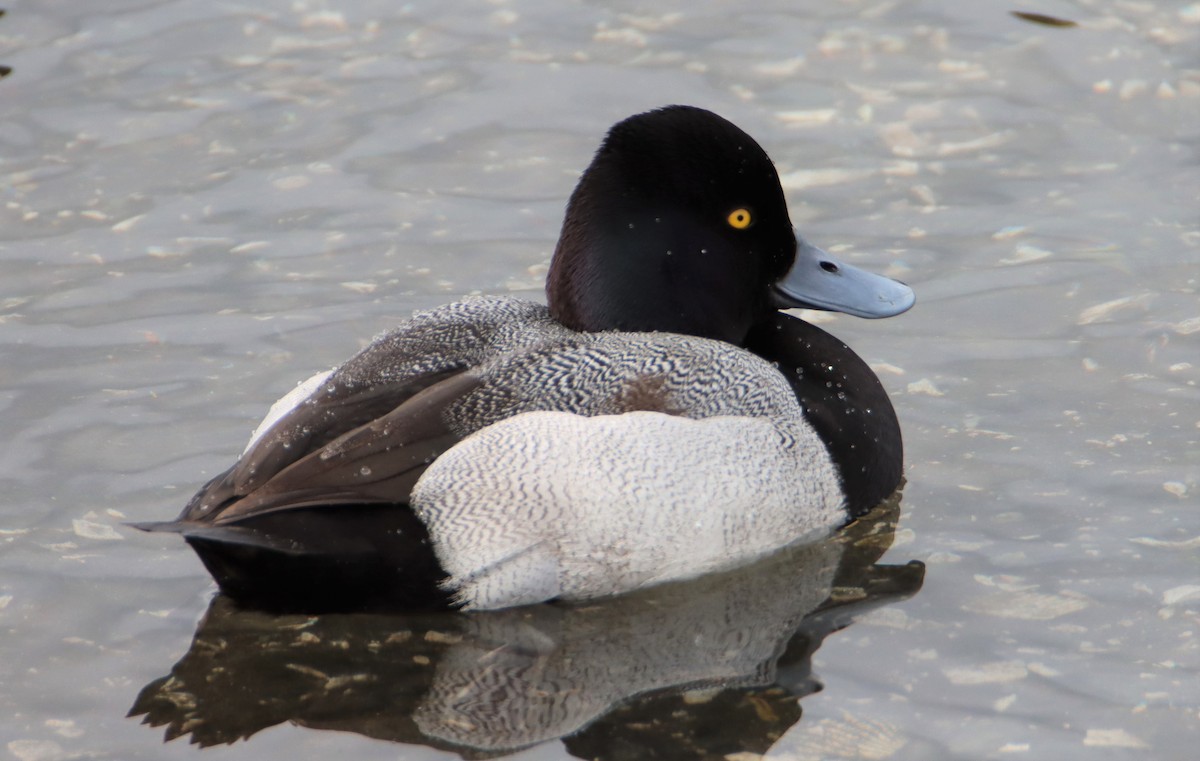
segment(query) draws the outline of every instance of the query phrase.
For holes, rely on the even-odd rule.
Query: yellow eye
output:
[[[727,217],[727,221],[730,226],[736,229],[745,229],[750,226],[753,221],[752,213],[747,208],[738,208],[731,212]]]

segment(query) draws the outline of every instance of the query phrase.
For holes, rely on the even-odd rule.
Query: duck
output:
[[[311,612],[388,608],[490,610],[554,601],[586,601],[744,565],[784,547],[824,536],[867,512],[898,489],[903,473],[903,443],[897,415],[879,378],[844,342],[785,310],[816,309],[878,319],[906,312],[916,300],[908,285],[839,261],[795,233],[776,167],[761,145],[733,123],[702,107],[673,105],[637,114],[612,125],[570,196],[547,276],[545,304],[509,297],[478,297],[416,313],[337,368],[314,375],[274,404],[232,466],[203,485],[175,520],[135,523],[140,530],[181,534],[226,595],[242,606],[278,611]]]

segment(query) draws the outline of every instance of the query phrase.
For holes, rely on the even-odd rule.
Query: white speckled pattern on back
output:
[[[368,347],[336,370],[329,382],[351,386],[368,386],[404,380],[424,373],[437,372],[456,367],[466,368],[480,365],[491,359],[551,343],[563,343],[578,339],[580,335],[555,322],[544,305],[510,298],[480,297],[419,312],[395,329],[376,337]]]

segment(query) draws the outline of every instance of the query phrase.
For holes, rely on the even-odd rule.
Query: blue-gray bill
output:
[[[805,308],[842,312],[864,318],[881,318],[895,316],[908,310],[916,302],[913,290],[905,284],[887,277],[869,272],[837,260],[821,249],[798,238],[798,248],[795,263],[787,275],[772,287],[773,303],[778,308]]]

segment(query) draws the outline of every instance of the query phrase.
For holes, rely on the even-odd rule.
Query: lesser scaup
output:
[[[886,393],[866,363],[835,337],[778,309],[809,306],[876,318],[899,314],[914,303],[909,287],[839,262],[795,236],[776,170],[762,147],[732,123],[699,107],[671,106],[628,118],[612,128],[571,196],[547,279],[547,306],[510,298],[473,299],[417,314],[335,370],[315,376],[276,403],[234,466],[204,485],[175,521],[138,526],[182,533],[226,593],[247,604],[278,609],[343,609],[363,606],[499,608],[554,599],[588,599],[733,566],[806,537],[823,533],[872,508],[898,486],[902,470],[901,432]]]

